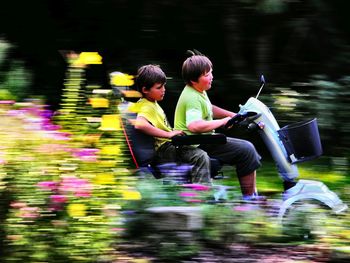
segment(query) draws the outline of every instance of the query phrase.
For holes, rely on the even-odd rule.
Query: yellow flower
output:
[[[90,97],[89,102],[92,106],[94,108],[108,108],[109,106],[109,101],[107,99],[103,98],[91,98]]]
[[[101,126],[97,129],[101,130],[106,131],[114,131],[121,130],[120,116],[118,115],[103,115],[102,117]]]
[[[108,173],[104,173],[100,174],[97,174],[94,180],[94,183],[100,185],[109,184],[113,184],[115,183],[115,179],[113,175],[114,174]]]
[[[122,196],[122,198],[126,200],[138,200],[142,199],[142,197],[140,193],[140,192],[133,190],[123,190],[122,192],[121,190]]]
[[[68,214],[72,217],[84,217],[86,214],[86,206],[83,204],[69,204],[68,207]]]
[[[111,146],[104,146],[101,150],[101,154],[104,155],[119,155],[121,152],[120,147],[117,145],[113,145]]]
[[[75,62],[74,60],[74,64],[86,64],[84,65],[93,64],[102,64],[102,57],[97,53],[99,52],[81,52],[79,55],[78,59]]]
[[[133,76],[131,75],[126,74],[119,72],[115,72],[111,77],[111,84],[117,86],[132,86],[134,83]]]

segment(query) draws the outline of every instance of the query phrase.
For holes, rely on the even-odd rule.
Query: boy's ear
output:
[[[147,87],[142,87],[141,91],[142,89],[142,93],[147,93],[149,91],[145,88]]]
[[[191,81],[191,86],[195,85],[193,84],[196,83],[198,82],[196,81],[192,81],[191,79],[190,83]]]

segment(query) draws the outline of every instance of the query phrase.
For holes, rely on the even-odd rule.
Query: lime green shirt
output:
[[[141,98],[140,100],[130,107],[131,111],[132,111],[138,114],[136,115],[146,119],[155,127],[168,132],[173,130],[172,129],[170,125],[167,120],[166,116],[163,110],[160,105],[156,102],[152,102],[144,98]],[[155,137],[155,148],[157,149],[164,143],[168,141],[170,141],[171,140],[167,138],[163,138]]]
[[[187,134],[194,134],[189,131],[187,127],[191,122],[199,120],[204,120],[209,121],[213,119],[212,105],[205,91],[202,93],[187,85],[186,85],[180,96],[176,107],[174,121],[174,125],[176,130],[183,130]]]

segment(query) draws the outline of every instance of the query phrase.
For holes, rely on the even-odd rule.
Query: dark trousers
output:
[[[250,141],[229,137],[227,137],[227,143],[222,145],[208,144],[198,146],[203,150],[211,157],[220,160],[224,164],[235,165],[238,177],[247,175],[255,171],[261,165],[260,161],[261,157],[257,152],[253,144]]]
[[[162,145],[157,149],[155,159],[156,163],[168,163],[172,162],[185,163],[192,165],[191,174],[191,178],[193,183],[211,184],[210,169],[210,159],[207,153],[201,149],[197,147],[191,146],[181,146],[177,148],[173,145],[168,142]]]

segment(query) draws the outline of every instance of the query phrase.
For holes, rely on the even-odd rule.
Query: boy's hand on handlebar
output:
[[[222,126],[226,127],[226,125],[228,122],[229,120],[230,122],[231,117],[226,117],[222,119],[221,119],[223,123]]]
[[[224,127],[226,128],[224,129],[230,129],[232,126],[237,124],[244,120],[247,117],[246,114],[241,114],[237,113],[236,115],[229,119],[226,123]]]
[[[180,135],[181,137],[181,135],[185,135],[185,133],[183,131],[179,130],[173,130],[175,131],[170,131],[169,134],[169,138],[173,138],[172,137]]]

